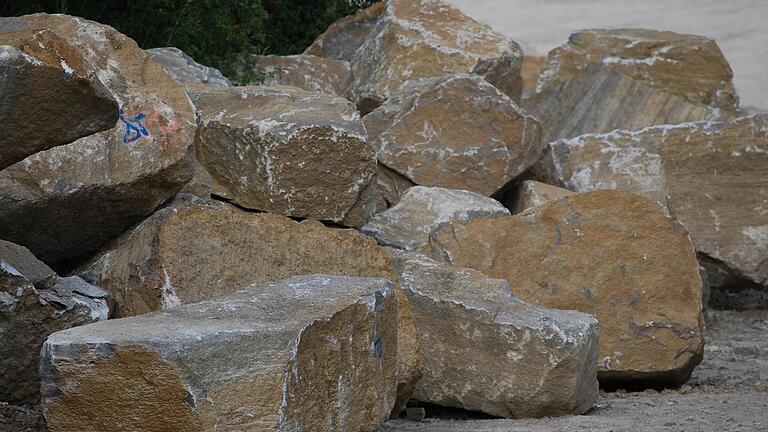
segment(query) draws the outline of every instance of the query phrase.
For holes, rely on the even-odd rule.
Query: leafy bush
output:
[[[12,16],[38,12],[61,13],[79,16],[110,25],[134,39],[143,48],[177,46],[201,63],[218,68],[226,75],[232,77],[239,66],[249,66],[249,53],[286,55],[300,53],[335,20],[368,6],[377,0],[114,0],[0,0],[0,16]],[[253,75],[244,77],[246,81],[255,79]]]

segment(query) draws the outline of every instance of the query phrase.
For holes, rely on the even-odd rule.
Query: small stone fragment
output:
[[[397,350],[397,303],[394,284],[388,280],[316,275],[297,277],[274,283],[252,285],[221,298],[123,320],[112,320],[55,333],[44,344],[41,363],[43,373],[42,402],[48,424],[52,431],[232,431],[325,430],[376,431],[388,417],[395,401]]]
[[[386,211],[375,215],[370,222],[361,228],[362,232],[375,238],[382,245],[408,250],[420,250],[428,246],[430,232],[442,224],[456,220],[466,222],[471,219],[496,217],[509,215],[509,211],[495,200],[468,191],[415,186],[407,190],[398,204]]]
[[[264,75],[263,85],[281,85],[297,87],[310,92],[325,93],[346,97],[351,77],[349,62],[310,55],[278,56],[271,55],[269,56],[255,56],[255,67],[259,68]]]
[[[166,73],[173,79],[182,84],[207,84],[226,87],[232,86],[232,83],[217,69],[199,64],[191,57],[178,48],[172,47],[146,49],[148,57],[161,66]]]
[[[14,268],[33,284],[37,289],[50,288],[58,276],[51,268],[41,261],[36,258],[27,248],[4,240],[0,240],[0,258]]]
[[[0,170],[12,165],[35,153],[72,142],[78,139],[113,127],[118,118],[118,102],[93,71],[88,59],[63,37],[48,29],[25,27],[23,18],[3,18],[0,22],[0,103]]]
[[[374,148],[367,142],[367,134],[356,110],[350,102],[337,96],[307,92],[293,87],[273,86],[258,86],[219,88],[207,86],[187,90],[200,115],[200,128],[197,138],[197,159],[239,206],[296,217],[331,221],[347,226],[362,226],[374,212],[376,160]]]
[[[384,104],[363,118],[372,144],[377,148],[379,162],[418,185],[470,190],[488,197],[529,168],[541,156],[540,124],[512,100],[481,78],[473,75],[459,75],[409,81]]]
[[[420,422],[424,420],[426,416],[425,408],[421,407],[410,407],[406,409],[406,418],[411,421]]]
[[[416,253],[391,250],[401,285],[412,306],[425,360],[424,374],[417,386],[414,398],[422,402],[482,412],[495,416],[514,418],[552,416],[585,413],[598,398],[597,366],[598,344],[598,323],[595,318],[581,312],[549,310],[532,306],[514,297],[506,281],[487,277],[478,271],[448,266]]]
[[[379,213],[395,205],[400,201],[400,197],[410,188],[414,186],[414,183],[395,171],[379,163],[377,166],[377,196],[376,213]]]
[[[523,182],[517,186],[512,203],[511,208],[513,214],[521,213],[530,208],[544,206],[557,199],[574,194],[572,191],[547,184],[535,181],[528,180]]]
[[[506,279],[517,296],[523,300],[549,308],[577,310],[595,315],[600,322],[599,379],[605,384],[667,385],[684,383],[703,356],[702,284],[695,252],[685,229],[673,219],[669,218],[657,203],[629,192],[603,190],[568,196],[518,215],[491,219],[479,219],[445,225],[431,235],[432,252],[454,265],[473,268],[491,276]]]

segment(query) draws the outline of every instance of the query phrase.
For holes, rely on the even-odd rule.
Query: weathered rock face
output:
[[[733,117],[737,109],[737,98],[733,90],[731,69],[714,41],[704,37],[641,29],[617,29],[613,30],[589,30],[573,33],[568,43],[552,51],[540,76],[535,95],[526,104],[545,126],[544,142],[591,133],[602,133],[617,129],[636,129],[654,125]]]
[[[30,155],[113,127],[118,118],[118,103],[100,81],[80,52],[59,35],[48,30],[24,28],[19,19],[13,20],[3,19],[0,23],[0,123],[0,170],[22,160]]]
[[[350,60],[354,54],[368,38],[370,33],[376,25],[379,17],[384,10],[386,2],[378,2],[368,8],[359,11],[355,14],[336,21],[305,50],[305,54],[340,60]]]
[[[351,98],[364,113],[370,112],[388,98],[406,82],[413,79],[456,74],[478,73],[515,100],[519,100],[522,89],[520,70],[522,63],[522,51],[516,43],[464,15],[456,8],[441,1],[416,2],[408,0],[389,0],[378,15],[376,23],[369,31],[365,41],[356,48],[351,58],[353,82]],[[353,26],[358,26],[359,32],[354,32],[348,37],[332,42],[329,34],[321,36],[323,47],[336,44],[341,46],[338,51],[350,52],[357,44],[375,13],[371,12],[369,19],[359,15],[330,30],[331,34],[337,34]],[[317,53],[311,48],[309,53]]]
[[[124,320],[113,320],[56,333],[45,342],[41,364],[44,372],[43,407],[50,428],[57,431],[158,430],[192,431],[303,430],[375,431],[388,417],[395,400],[397,325],[397,304],[394,285],[386,280],[317,275],[298,277],[275,283],[259,284],[218,299]]]
[[[768,118],[757,116],[749,116],[730,122],[702,122],[649,128],[633,132],[617,132],[601,135],[590,135],[552,143],[537,170],[540,176],[574,190],[581,191],[610,188],[642,193],[666,205],[671,213],[688,229],[697,251],[712,260],[710,281],[714,286],[729,285],[745,280],[768,286],[768,139]],[[717,268],[727,273],[717,276]]]
[[[94,259],[81,274],[86,279],[112,292],[115,298],[116,314],[121,317],[134,316],[161,309],[223,296],[252,283],[274,281],[297,275],[321,273],[363,277],[381,277],[396,281],[396,275],[386,253],[372,239],[352,230],[330,229],[317,222],[298,222],[273,214],[253,214],[244,212],[225,204],[196,199],[191,202],[178,202],[157,212],[133,230],[118,239],[105,251]],[[401,297],[399,328],[399,382],[406,386],[415,383],[421,373],[422,361],[414,328],[412,315],[405,299]],[[411,394],[404,394],[403,404]]]
[[[284,85],[297,87],[307,91],[333,94],[345,97],[351,79],[349,63],[345,61],[309,55],[281,56],[269,56],[255,56],[255,66],[262,69],[265,74],[263,85]]]
[[[20,273],[37,288],[50,287],[55,281],[58,276],[51,268],[44,263],[40,261],[26,248],[0,239],[0,258]]]
[[[496,217],[509,215],[509,211],[495,200],[468,191],[414,186],[406,192],[398,204],[388,210],[373,217],[371,221],[361,228],[362,232],[375,238],[382,245],[408,250],[420,250],[428,246],[430,232],[442,224],[457,220],[465,222],[471,219]]]
[[[199,64],[195,60],[178,48],[172,47],[151,48],[145,51],[151,60],[159,64],[168,75],[180,83],[187,84],[205,84],[228,87],[232,85],[229,79],[227,78],[217,69]]]
[[[539,78],[546,61],[546,56],[534,55],[525,54],[523,58],[523,62],[521,70],[521,76],[523,83],[523,96],[524,98],[529,96],[535,92]]]
[[[68,16],[40,14],[0,20],[0,28],[11,28],[29,32],[46,30],[68,41],[77,54],[119,102],[123,113],[120,120],[110,130],[82,138],[72,143],[35,154],[0,172],[0,237],[27,247],[39,258],[53,266],[72,258],[92,253],[101,245],[144,217],[179,190],[192,176],[192,148],[196,126],[194,112],[184,91],[131,40],[110,27]]]
[[[76,326],[107,319],[109,312],[106,292],[87,283],[78,277],[58,278],[50,290],[39,290],[20,272],[5,260],[0,257],[0,399],[15,404],[37,405],[40,399],[39,355],[44,341],[51,333]]]
[[[376,211],[378,213],[398,203],[402,194],[415,185],[413,182],[397,172],[379,163],[377,164]]]
[[[376,161],[374,148],[367,142],[366,132],[353,105],[340,97],[303,91],[292,87],[253,86],[249,87],[223,88],[203,87],[190,89],[190,95],[200,114],[200,128],[197,139],[197,158],[237,204],[247,208],[278,213],[289,216],[333,221],[347,226],[359,226],[367,222],[374,210]]]
[[[530,181],[525,181],[518,185],[514,194],[514,198],[510,206],[513,214],[517,214],[534,207],[539,207],[547,205],[552,201],[574,194],[572,191],[554,186],[545,183]]]
[[[481,78],[473,75],[461,75],[409,81],[383,105],[365,117],[364,122],[372,143],[378,150],[378,161],[419,185],[468,190],[489,196],[531,166],[541,155],[540,124],[512,100]]]
[[[534,307],[514,297],[506,281],[489,278],[477,271],[444,265],[419,254],[390,250],[401,284],[412,306],[425,360],[424,375],[418,384],[414,398],[424,402],[482,412],[497,416],[514,418],[552,416],[582,413],[590,409],[598,394],[597,369],[598,343],[598,323],[595,318],[579,312],[550,310]]]
[[[701,311],[701,280],[694,250],[685,229],[672,219],[666,217],[657,203],[632,193],[619,191],[596,191],[562,198],[544,207],[535,208],[520,215],[490,219],[473,220],[466,224],[455,222],[436,231],[431,239],[433,251],[457,266],[474,268],[491,276],[508,279],[514,293],[525,301],[556,309],[573,309],[593,314],[600,322],[599,379],[605,383],[618,381],[649,385],[684,383],[703,356],[703,323]]]

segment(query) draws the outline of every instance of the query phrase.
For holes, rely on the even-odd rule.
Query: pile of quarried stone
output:
[[[75,17],[42,14],[0,19],[0,330],[0,402],[42,407],[50,431],[237,431],[304,430],[375,431],[412,401],[512,418],[581,414],[591,409],[600,386],[660,387],[684,384],[704,354],[702,309],[711,290],[713,301],[760,303],[768,296],[768,119],[739,111],[730,68],[714,41],[703,37],[639,29],[579,31],[542,61],[540,73],[524,73],[521,47],[441,1],[388,0],[335,23],[300,56],[255,56],[254,62],[267,78],[262,85],[238,86],[175,49],[145,50],[110,27]]]

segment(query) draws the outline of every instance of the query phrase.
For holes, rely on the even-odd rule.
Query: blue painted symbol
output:
[[[382,342],[380,337],[378,337],[374,342],[374,347],[376,354],[379,358],[383,358],[384,354],[383,351]]]
[[[120,119],[126,126],[123,138],[124,143],[131,143],[139,139],[143,136],[150,136],[149,131],[141,124],[141,120],[145,118],[145,114],[141,113],[132,118],[126,118],[124,110],[121,108],[119,112]]]

